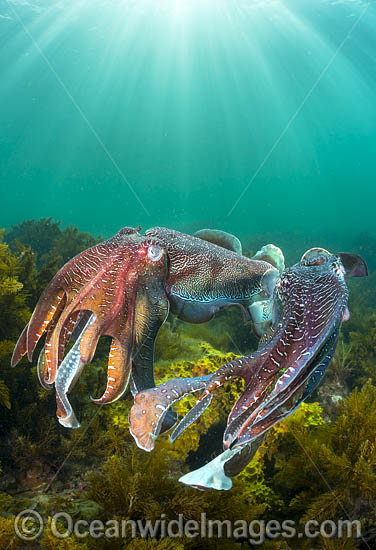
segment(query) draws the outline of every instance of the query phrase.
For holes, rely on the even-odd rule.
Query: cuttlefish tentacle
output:
[[[152,265],[149,269],[142,270],[133,277],[126,290],[127,295],[125,311],[111,324],[105,333],[116,338],[116,347],[110,353],[113,357],[114,362],[108,366],[107,387],[102,397],[94,401],[101,404],[115,401],[122,395],[127,387],[132,367],[132,357],[137,355],[141,348],[145,349],[152,344],[150,340],[156,320],[159,328],[167,316],[168,312],[168,301],[163,286],[166,270]],[[163,250],[152,243],[148,241],[148,254],[158,262],[163,256]],[[141,373],[134,370],[133,377],[139,388],[145,382]],[[153,376],[153,363],[146,363],[147,376]],[[133,360],[133,369],[135,365],[142,366]],[[141,374],[141,381],[137,376]],[[153,359],[153,352],[150,357]]]
[[[70,298],[69,303],[58,320],[51,338],[51,372],[55,376],[59,359],[59,344],[61,332],[72,315],[82,310],[92,311],[96,316],[96,320],[88,330],[81,343],[81,358],[84,363],[90,362],[94,355],[100,335],[106,334],[114,318],[120,315],[126,298],[131,293],[125,292],[124,285],[128,284],[134,290],[139,257],[134,258],[129,252],[125,259],[119,252],[115,254],[106,276],[104,274],[102,268],[78,294],[74,293]],[[48,382],[52,383],[54,379],[52,375]],[[135,255],[137,250],[136,246]]]
[[[180,422],[170,437],[172,443],[184,432],[187,427],[197,420],[210,404],[212,397],[212,393],[230,379],[239,376],[238,371],[242,364],[242,359],[237,359],[218,370],[215,374],[194,378],[175,379],[150,390],[135,395],[135,402],[130,413],[130,431],[139,447],[149,451],[154,448],[154,441],[160,432],[160,426],[167,411],[166,404],[171,404],[187,395],[201,390],[205,390],[196,403]],[[164,414],[162,415],[156,408],[162,410]]]
[[[50,390],[53,385],[48,381],[54,378],[51,371],[51,337],[57,321],[52,321],[47,330],[45,345],[43,347],[38,358],[37,369],[39,381],[44,388]],[[59,346],[59,359],[58,363],[60,364],[63,359],[65,347],[72,333],[76,320],[77,316],[75,313],[69,320],[61,334]]]
[[[248,417],[246,409],[243,413],[237,410],[235,415],[230,414],[227,432],[233,432],[229,440],[235,443],[218,457],[204,467],[181,478],[182,482],[195,487],[200,483],[200,488],[217,488],[228,489],[231,485],[226,468],[233,462],[235,466],[235,475],[246,466],[253,455],[254,445],[261,442],[267,430],[293,412],[311,393],[317,386],[324,375],[335,352],[341,322],[348,319],[347,298],[347,288],[343,281],[344,276],[367,276],[367,268],[363,260],[357,256],[340,255],[341,263],[326,251],[319,249],[312,249],[302,257],[302,267],[317,266],[318,281],[323,275],[322,283],[326,276],[333,277],[325,282],[332,288],[337,287],[338,292],[332,292],[331,296],[324,298],[324,304],[320,303],[320,288],[313,284],[313,294],[319,300],[314,303],[313,326],[311,326],[311,308],[304,312],[304,318],[307,322],[307,328],[313,328],[311,343],[317,338],[321,344],[307,356],[307,361],[299,362],[300,369],[293,369],[290,378],[286,379],[284,368],[280,373],[276,372],[277,380],[273,379],[267,388],[261,388],[267,377],[255,378],[256,384],[250,383],[243,392],[246,393],[259,391],[263,397]],[[262,348],[275,344],[274,338],[284,323],[287,302],[279,299],[287,290],[286,284],[280,284],[275,297],[276,303],[282,306],[275,317],[275,324],[270,334],[261,344]],[[287,356],[292,356],[294,351],[294,342],[301,336],[292,333],[283,336],[294,336],[290,341],[282,340],[290,345],[285,349]],[[317,331],[326,315],[325,331]],[[327,301],[337,304],[333,310],[328,306]],[[289,296],[299,298],[299,293],[292,291]],[[242,403],[252,402],[246,396]],[[296,274],[299,279],[299,264],[297,264],[298,269]],[[240,459],[243,451],[245,460]],[[303,303],[308,294],[304,294]]]
[[[102,404],[114,402],[121,397],[126,389],[129,381],[131,366],[131,356],[134,344],[134,297],[135,289],[132,287],[127,290],[128,297],[124,312],[113,321],[106,331],[106,335],[113,336],[108,359],[106,388],[101,398],[91,400],[98,404]],[[88,340],[92,345],[93,339],[89,337]]]
[[[139,393],[135,397],[134,404],[130,412],[129,418],[130,424],[130,432],[134,438],[138,446],[147,451],[151,451],[154,447],[154,442],[159,434],[165,416],[172,405],[186,395],[202,390],[205,386],[211,375],[188,379],[178,379],[167,382],[155,388],[151,388]]]
[[[334,354],[337,345],[339,330],[337,330],[330,337],[320,351],[315,361],[311,361],[309,365],[298,374],[291,382],[280,390],[279,379],[273,389],[264,401],[255,416],[255,424],[261,419],[265,419],[288,401],[296,394],[299,389],[302,389],[302,400],[306,399],[318,384],[324,374],[326,369]]]
[[[57,414],[59,421],[63,426],[77,429],[80,425],[70,404],[67,395],[72,389],[80,374],[85,363],[81,359],[81,342],[86,332],[95,321],[94,313],[89,319],[81,334],[61,364],[57,372],[55,383],[57,406]]]
[[[11,367],[15,367],[17,363],[21,360],[21,358],[27,355],[27,339],[28,323],[24,328],[18,340],[12,355],[11,362]]]
[[[19,338],[12,355],[11,366],[14,367],[24,355],[28,355],[29,360],[31,360],[33,352],[38,342],[43,335],[54,322],[60,313],[65,302],[66,297],[64,290],[61,289],[55,293],[55,290],[47,292],[47,288],[40,298],[41,304],[40,308],[36,308],[29,322],[25,327]],[[51,296],[52,305],[47,300]]]
[[[313,371],[306,382],[295,383],[295,385],[287,391],[285,391],[283,396],[271,407],[263,407],[258,413],[248,434],[244,428],[244,434],[236,443],[236,445],[241,445],[245,443],[250,443],[262,433],[264,433],[277,423],[293,413],[300,405],[314,390],[318,385],[323,377],[335,352],[338,336],[339,335],[335,335],[331,342],[330,348],[325,350],[327,353],[319,363],[315,366]]]
[[[208,407],[210,405],[213,395],[209,394],[204,398],[193,408],[189,411],[179,423],[172,433],[170,437],[170,442],[173,443],[189,426],[195,422]]]
[[[328,340],[324,345],[315,361],[313,362],[309,373],[302,378],[295,380],[294,384],[279,395],[272,405],[267,406],[267,401],[261,404],[259,408],[253,414],[236,434],[237,439],[232,447],[236,448],[253,444],[254,440],[258,438],[277,423],[293,413],[300,405],[314,390],[318,385],[323,377],[335,352],[338,339],[338,330],[335,330]]]
[[[53,363],[53,338],[56,327],[58,317],[55,317],[48,328],[45,343],[45,359],[47,371],[44,375],[44,383],[48,386],[52,385],[56,376],[56,370],[63,359],[65,349],[73,330],[78,315],[77,311],[67,320],[58,336],[57,362]]]
[[[225,450],[234,444],[240,446],[248,443],[251,439],[248,434],[255,422],[261,422],[264,416],[265,429],[268,429],[267,415],[270,414],[270,421],[274,422],[285,403],[290,402],[288,409],[305,394],[304,387],[319,365],[329,363],[336,346],[338,333],[347,305],[348,291],[344,280],[345,270],[337,257],[321,250],[312,250],[307,253],[299,263],[283,273],[274,290],[274,323],[269,337],[262,341],[260,349],[252,355],[235,360],[219,369],[206,383],[203,393],[196,404],[188,414],[186,425],[199,416],[203,401],[226,381],[237,376],[244,378],[246,387],[231,411],[224,439]],[[355,271],[359,272],[363,268],[357,263]],[[178,428],[178,433],[182,433],[183,429]],[[184,429],[185,422],[183,418],[182,425]]]
[[[80,312],[74,312],[71,316],[67,321],[63,327],[60,337],[58,355],[58,365],[62,362],[65,352],[65,348],[72,336],[80,315]],[[87,318],[82,328],[84,327],[92,312],[87,312]],[[46,347],[50,339],[47,334],[46,341]],[[53,379],[53,375],[49,376]],[[80,334],[82,329],[81,329],[79,333]],[[52,345],[50,343],[49,347]],[[52,330],[51,333],[52,336]]]
[[[306,282],[306,286],[301,286],[299,295],[294,288],[290,289],[298,298],[299,304],[294,305],[294,312],[295,330],[290,326],[288,330],[283,330],[278,336],[279,344],[274,339],[267,345],[273,351],[269,357],[277,369],[272,366],[270,360],[261,366],[230,414],[227,427],[224,436],[224,447],[228,447],[236,441],[236,445],[241,445],[249,441],[248,432],[264,409],[269,406],[274,409],[281,407],[286,400],[294,393],[294,385],[297,391],[309,376],[323,346],[330,337],[333,331],[333,326],[337,326],[341,323],[343,314],[347,303],[347,288],[343,281],[343,277],[338,279],[329,271],[321,276],[316,277],[313,269],[313,277],[310,288],[309,278]],[[282,372],[269,394],[265,397],[265,382],[273,381],[278,372]],[[322,255],[318,264],[314,263],[312,267],[323,265],[326,260]],[[262,391],[262,399],[254,399],[256,392]],[[304,307],[302,316],[299,310],[301,303]],[[249,398],[249,403],[243,404]],[[276,350],[280,357],[277,359]]]
[[[46,345],[44,345],[39,355],[37,365],[37,370],[38,378],[40,383],[43,387],[44,389],[48,390],[52,389],[52,385],[49,384],[45,381],[48,379],[48,366],[46,354]]]
[[[110,271],[113,264],[120,260],[124,235],[131,239],[131,235],[137,232],[132,228],[125,228],[111,239],[84,251],[71,260],[58,272],[44,291],[41,296],[26,329],[26,344],[24,335],[20,339],[15,348],[11,364],[15,365],[26,349],[30,361],[37,343],[46,330],[53,319],[57,319],[57,309],[62,299],[67,300],[64,310],[72,304],[78,296],[78,303],[82,296],[82,292],[85,288],[91,290],[105,282],[106,273]],[[67,312],[66,319],[73,311],[73,307]],[[92,308],[76,308],[79,309],[90,309]]]
[[[321,285],[316,286],[313,322],[309,327],[317,340],[317,345],[312,347],[310,353],[300,369],[290,367],[277,379],[272,390],[259,406],[249,417],[235,434],[237,438],[234,446],[241,446],[251,442],[297,409],[300,404],[307,398],[318,385],[324,375],[335,352],[338,340],[339,331],[342,321],[347,320],[349,316],[347,305],[347,288],[343,281],[344,277],[367,276],[367,268],[364,262],[358,255],[339,254],[340,264],[330,253],[322,249],[312,249],[303,255],[302,262],[325,267],[325,261],[331,265],[331,279],[322,278]],[[231,430],[231,416],[227,430]]]
[[[135,342],[134,351],[132,359],[131,380],[131,391],[133,396],[146,389],[155,387],[154,370],[154,351],[156,338],[160,328],[168,316],[169,308],[169,302],[164,287],[163,281],[154,278],[148,281],[140,281],[137,292],[137,298],[135,312]],[[160,429],[160,433],[166,432],[176,423],[177,415],[171,408],[164,416]]]
[[[31,318],[28,326],[27,337],[27,347],[29,360],[31,360],[34,350],[38,342],[45,332],[50,324],[54,320],[61,310],[61,302],[66,299],[66,292],[61,288],[54,297],[51,305],[44,302],[47,298],[46,296],[43,301],[43,306],[39,309],[37,308]]]
[[[153,366],[154,362],[154,348],[157,335],[160,328],[167,318],[169,311],[169,303],[164,286],[164,281],[160,278],[140,278],[137,289],[137,297],[135,307],[135,347],[133,357],[132,380],[132,385],[134,394],[149,388],[155,387],[154,370]]]
[[[103,333],[105,328],[108,323],[109,311],[111,308],[112,313],[116,315],[121,306],[120,300],[114,300],[114,306],[102,307],[102,291],[100,287],[93,288],[89,285],[72,299],[59,318],[57,322],[51,337],[51,356],[50,360],[51,368],[51,375],[48,383],[53,383],[56,375],[59,359],[60,338],[65,325],[69,322],[70,317],[82,310],[86,310],[90,311],[96,315],[96,320],[90,327],[82,342],[82,360],[86,363],[91,361],[94,355],[99,338]],[[119,298],[120,293],[119,285],[115,285]],[[114,290],[111,297],[113,298]]]
[[[45,348],[40,356],[38,372],[42,385],[48,387],[58,379],[60,389],[57,393],[58,409],[61,418],[71,417],[65,410],[68,406],[64,392],[68,387],[64,376],[74,371],[75,381],[85,365],[93,359],[99,338],[103,335],[111,336],[113,341],[107,373],[107,384],[105,392],[96,402],[107,403],[118,399],[126,389],[132,365],[132,359],[137,346],[146,348],[147,334],[155,322],[153,318],[158,318],[158,328],[167,316],[168,304],[164,283],[167,276],[167,253],[153,238],[140,236],[136,230],[126,227],[110,240],[84,251],[69,262],[59,271],[43,294],[27,327],[22,334],[13,356],[13,365],[26,353],[31,356],[40,337],[47,331]],[[68,354],[69,360],[63,359],[65,347],[70,337],[75,343],[72,348],[74,352]],[[63,420],[65,426],[75,425],[75,420]],[[153,370],[153,365],[149,362],[146,368]],[[144,301],[149,307],[142,306]],[[68,389],[74,386],[71,382]]]
[[[80,338],[80,372],[83,364],[92,361],[100,336],[108,335],[118,342],[116,364],[110,363],[107,374],[107,387],[99,403],[110,402],[121,396],[130,374],[134,391],[141,391],[155,384],[153,372],[154,344],[158,330],[166,318],[169,308],[181,318],[196,323],[207,321],[223,307],[235,304],[247,312],[255,297],[259,295],[271,297],[280,272],[267,261],[250,259],[242,256],[240,241],[227,233],[205,231],[197,238],[164,228],[152,228],[143,236],[139,234],[139,228],[124,228],[114,237],[79,254],[65,265],[55,276],[41,296],[26,330],[17,344],[12,361],[13,366],[26,352],[30,360],[40,338],[47,332],[45,349],[40,358],[38,370],[42,384],[46,387],[54,383],[69,339]],[[280,267],[282,257],[277,248],[264,257]],[[175,414],[170,410],[164,417],[165,424],[159,429],[168,429],[175,421]],[[84,323],[92,313],[96,318],[83,332]],[[116,370],[116,377],[111,376]]]
[[[204,391],[195,404],[181,421],[171,436],[172,442],[176,440],[193,422],[197,420],[210,404],[211,402],[213,392],[219,389],[223,384],[232,379],[238,377],[243,377],[242,372],[244,368],[244,362],[246,358],[242,357],[234,360],[218,369],[216,373],[207,376],[204,387]],[[190,379],[182,379],[186,381]]]

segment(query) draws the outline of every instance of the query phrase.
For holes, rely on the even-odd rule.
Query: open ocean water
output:
[[[303,235],[314,243],[324,237],[343,247],[359,232],[374,232],[376,124],[376,5],[372,2],[342,0],[161,0],[87,1],[3,0],[0,4],[0,154],[2,225],[7,227],[28,218],[51,217],[107,238],[124,225],[148,227],[160,225],[189,231],[208,226],[231,231],[241,237],[272,232]]]

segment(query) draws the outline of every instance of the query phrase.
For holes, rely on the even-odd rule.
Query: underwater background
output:
[[[248,541],[149,539],[145,540],[57,539],[51,535],[49,519],[59,509],[84,519],[177,517],[198,518],[202,512],[216,519],[292,519],[296,521],[348,518],[361,520],[363,536],[331,540],[269,540],[257,546],[268,549],[311,548],[374,549],[376,538],[376,231],[376,4],[359,0],[33,0],[1,0],[0,5],[0,192],[2,238],[0,253],[0,549],[37,548],[61,550],[123,548],[167,550],[205,548],[250,548]],[[206,414],[172,446],[163,436],[152,454],[138,450],[128,432],[129,397],[97,410],[87,396],[100,394],[104,386],[108,342],[104,339],[92,364],[85,371],[72,398],[82,421],[83,430],[67,431],[56,422],[54,397],[38,385],[35,360],[10,369],[11,352],[39,297],[57,270],[74,255],[128,225],[145,229],[157,225],[192,233],[204,227],[223,229],[239,237],[248,256],[270,241],[282,248],[289,266],[313,246],[362,254],[371,272],[367,280],[349,281],[351,319],[344,324],[336,355],[319,390],[294,415],[271,430],[250,466],[234,482],[234,488],[227,493],[197,492],[176,482],[181,473],[200,466],[221,450],[218,446],[228,412],[241,386],[229,387]],[[208,323],[194,326],[169,318],[157,338],[157,380],[211,373],[228,360],[257,348],[257,340],[236,309],[228,308]],[[14,517],[25,508],[37,509],[47,521],[43,535],[31,543],[14,537]],[[178,405],[181,415],[189,409],[189,401]],[[306,452],[319,469],[315,472]]]

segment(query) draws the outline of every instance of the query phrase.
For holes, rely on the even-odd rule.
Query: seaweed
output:
[[[292,415],[269,431],[248,467],[233,480],[233,489],[228,492],[207,491],[202,493],[178,483],[177,479],[190,468],[204,464],[220,451],[221,438],[228,414],[242,387],[242,379],[232,380],[222,388],[207,411],[171,446],[167,434],[160,437],[152,454],[137,449],[128,429],[128,414],[133,401],[130,395],[110,405],[95,407],[88,396],[100,394],[106,379],[108,340],[101,339],[94,362],[87,366],[70,397],[81,421],[82,429],[69,431],[60,426],[55,419],[56,406],[54,392],[47,392],[38,385],[35,362],[30,366],[25,359],[13,370],[9,369],[11,354],[17,339],[44,287],[63,262],[98,239],[71,226],[65,229],[51,219],[25,221],[7,233],[5,243],[0,233],[0,415],[0,548],[13,549],[27,547],[29,543],[14,537],[14,518],[21,509],[37,509],[44,518],[46,527],[32,548],[67,550],[99,550],[131,548],[156,550],[233,548],[235,540],[170,538],[103,539],[69,537],[57,540],[51,529],[51,516],[58,510],[68,511],[74,518],[151,520],[165,514],[166,519],[176,519],[181,512],[185,519],[199,519],[202,513],[217,520],[292,519],[299,524],[311,519],[351,518],[361,521],[364,536],[370,547],[374,542],[373,526],[376,515],[376,382],[375,375],[376,351],[375,274],[371,274],[366,286],[350,281],[350,320],[344,324],[336,354],[318,391]],[[158,384],[173,378],[207,374],[258,345],[247,324],[243,327],[238,309],[232,308],[218,314],[211,322],[197,326],[184,323],[171,316],[162,328],[157,338],[155,371]],[[313,542],[299,539],[265,541],[261,547],[270,550],[294,548],[336,549],[351,550],[361,546],[355,536],[329,540],[319,537]],[[195,400],[192,396],[174,405],[178,415],[184,415]],[[265,243],[264,235],[254,236],[252,248]],[[238,548],[249,548],[249,542],[237,538]],[[296,246],[286,252],[290,259],[299,254]],[[374,244],[371,238],[366,243],[369,254],[373,254]]]
[[[52,218],[42,218],[38,220],[32,219],[23,221],[19,224],[13,225],[9,231],[7,231],[5,239],[13,251],[17,249],[18,243],[22,243],[25,247],[29,247],[34,251],[38,258],[38,267],[43,263],[43,256],[52,250],[55,239],[61,235],[60,222],[54,222]]]

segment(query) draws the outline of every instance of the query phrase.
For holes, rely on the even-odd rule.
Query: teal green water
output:
[[[148,227],[161,225],[189,231],[206,226],[232,231],[241,237],[278,232],[317,243],[327,239],[343,247],[362,231],[375,232],[376,162],[376,4],[360,1],[276,0],[74,0],[11,0],[0,2],[0,117],[1,225],[6,227],[29,218],[50,217],[106,237],[127,225]]]

